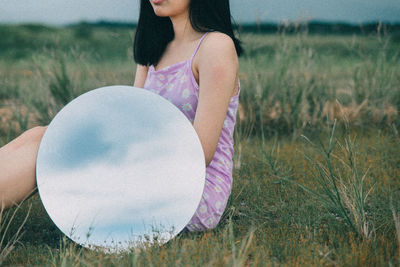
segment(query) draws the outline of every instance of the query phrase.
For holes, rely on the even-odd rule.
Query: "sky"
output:
[[[200,202],[205,182],[205,165],[204,154],[198,137],[190,122],[180,110],[164,98],[147,90],[126,86],[114,86],[92,90],[80,96],[72,101],[61,110],[51,122],[42,140],[38,153],[37,180],[40,197],[48,214],[61,231],[80,244],[102,245],[111,246],[113,240],[120,241],[125,245],[146,234],[152,237],[151,226],[161,229],[161,237],[165,239],[171,238],[184,228],[193,215]],[[88,241],[85,235],[91,233]]]
[[[230,0],[232,16],[239,23],[262,21],[269,22],[277,22],[303,20],[319,20],[336,22],[360,23],[373,21],[400,22],[400,0],[394,0],[278,0]],[[108,20],[126,22],[137,22],[139,0],[62,0],[0,0],[0,23],[24,23],[29,22],[60,25],[77,22],[84,20],[89,21]]]

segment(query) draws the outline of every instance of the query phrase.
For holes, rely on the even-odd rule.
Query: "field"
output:
[[[284,28],[275,34],[240,33],[240,38],[247,53],[239,59],[241,87],[240,104],[235,131],[235,149],[232,193],[222,219],[216,228],[207,232],[183,234],[162,247],[149,244],[141,248],[119,255],[86,250],[67,240],[47,216],[37,194],[18,207],[3,212],[0,222],[0,265],[81,266],[284,266],[303,265],[400,266],[400,94],[400,42],[380,28],[373,34],[347,35],[313,35],[302,29],[289,35]],[[63,28],[50,28],[38,25],[0,26],[0,145],[4,145],[27,129],[37,125],[47,125],[58,111],[67,103],[84,92],[107,85],[133,85],[135,69],[132,50],[133,29],[82,26]]]

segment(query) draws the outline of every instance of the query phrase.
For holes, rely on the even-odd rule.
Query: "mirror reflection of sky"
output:
[[[125,86],[115,86],[94,90],[75,99],[61,110],[49,125],[40,145],[37,166],[37,181],[42,202],[53,221],[67,236],[74,228],[73,240],[82,244],[86,238],[86,234],[90,231],[89,244],[104,245],[112,240],[123,243],[145,234],[151,235],[151,225],[163,226],[162,237],[167,238],[177,234],[190,220],[199,204],[205,181],[205,169],[204,156],[199,139],[191,123],[178,108],[160,96],[143,89]]]

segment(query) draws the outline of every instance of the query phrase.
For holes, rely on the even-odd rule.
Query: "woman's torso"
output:
[[[193,59],[202,41],[207,34],[206,32],[199,41],[190,59],[176,63],[164,68],[156,70],[152,64],[148,70],[147,76],[145,81],[144,88],[160,95],[168,100],[181,110],[186,117],[193,123],[195,117],[199,94],[199,86],[197,83],[192,71],[192,65]],[[223,192],[226,199],[229,197],[232,184],[232,176],[234,145],[233,135],[239,101],[240,87],[240,82],[238,79],[238,91],[236,95],[231,97],[226,116],[223,125],[217,148],[212,160],[206,169],[206,185],[218,186]]]

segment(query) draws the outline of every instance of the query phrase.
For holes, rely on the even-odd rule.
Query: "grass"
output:
[[[400,265],[400,230],[399,226],[400,198],[400,119],[398,114],[400,106],[400,44],[390,36],[378,32],[372,35],[336,36],[308,35],[305,31],[290,35],[283,31],[273,35],[241,34],[247,53],[240,60],[241,96],[234,137],[235,148],[232,192],[225,211],[217,228],[201,233],[187,233],[175,238],[163,246],[146,246],[117,255],[87,250],[66,239],[48,217],[37,195],[24,202],[12,220],[3,216],[2,225],[8,225],[7,234],[1,233],[3,265],[86,266],[161,266],[180,265],[201,266],[350,265],[361,266]],[[88,28],[88,24],[66,30],[36,26],[0,26],[0,32],[7,33],[0,43],[0,144],[5,144],[23,131],[34,126],[48,124],[61,108],[73,98],[91,89],[114,84],[133,85],[135,69],[131,49],[133,30],[126,29]],[[13,215],[17,208],[6,211]]]
[[[0,266],[4,263],[7,257],[10,253],[15,247],[18,243],[22,235],[21,231],[29,215],[30,208],[28,211],[24,216],[25,216],[23,221],[16,230],[16,231],[11,234],[9,232],[11,225],[15,223],[14,220],[18,211],[19,206],[12,211],[4,211],[4,209],[2,206],[0,213],[0,237],[1,235],[0,244]]]
[[[355,148],[355,140],[349,133],[348,125],[346,123],[346,135],[341,142],[334,137],[336,125],[336,120],[332,127],[332,131],[327,146],[322,145],[317,146],[306,137],[305,137],[309,144],[315,147],[322,157],[323,161],[316,161],[306,155],[306,159],[310,162],[313,168],[313,180],[317,182],[319,187],[315,190],[300,184],[298,186],[316,197],[326,209],[329,212],[334,216],[341,219],[359,236],[366,239],[370,239],[375,232],[369,221],[367,213],[367,199],[373,188],[373,186],[366,188],[366,179],[368,175],[368,169],[364,173],[360,173]],[[339,146],[338,156],[334,153],[335,145]]]

